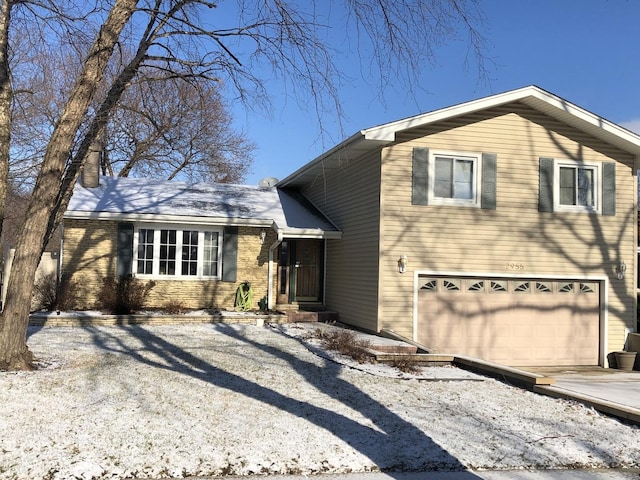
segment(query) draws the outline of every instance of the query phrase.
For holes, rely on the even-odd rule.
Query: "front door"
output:
[[[278,275],[278,290],[277,303],[284,304],[288,303],[311,302],[321,301],[321,283],[323,242],[319,240],[306,240],[284,240],[281,244],[279,250]]]

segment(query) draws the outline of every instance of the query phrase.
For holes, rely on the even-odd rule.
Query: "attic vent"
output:
[[[273,187],[278,183],[278,179],[274,177],[265,177],[259,181],[259,186],[262,187]]]

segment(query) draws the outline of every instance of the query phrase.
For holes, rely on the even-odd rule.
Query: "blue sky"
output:
[[[269,84],[273,111],[271,115],[257,111],[248,111],[240,105],[233,108],[237,127],[256,143],[255,161],[251,174],[246,177],[246,183],[255,184],[263,177],[272,176],[282,179],[323,152],[359,130],[436,109],[528,85],[534,84],[607,119],[640,133],[640,0],[486,0],[480,3],[486,17],[484,33],[489,43],[486,53],[493,63],[490,67],[490,83],[479,83],[475,66],[464,64],[468,54],[466,41],[452,42],[437,50],[438,57],[436,65],[426,65],[420,80],[420,92],[414,97],[404,94],[402,87],[387,90],[384,103],[377,98],[375,84],[356,74],[353,81],[342,86],[340,92],[344,112],[343,131],[329,118],[325,125],[329,132],[322,135],[313,107],[305,107],[286,97],[278,83]],[[345,51],[336,62],[349,73],[360,60]]]

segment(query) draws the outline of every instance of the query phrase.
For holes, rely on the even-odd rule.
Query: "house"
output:
[[[117,273],[158,280],[151,301],[159,305],[166,298],[179,298],[191,306],[230,306],[240,281],[251,280],[256,298],[264,296],[270,306],[315,304],[339,312],[340,321],[370,332],[390,331],[423,344],[432,351],[466,354],[513,366],[550,365],[607,365],[607,354],[623,348],[628,333],[636,331],[637,170],[640,153],[640,137],[549,92],[530,86],[360,131],[269,188],[229,186],[189,186],[101,177],[98,188],[77,188],[65,217],[61,275],[78,279],[90,304],[103,276]]]
[[[61,278],[73,281],[77,308],[88,309],[95,307],[105,278],[133,275],[142,281],[154,280],[156,284],[150,292],[146,304],[150,307],[161,308],[169,302],[178,301],[186,308],[233,308],[237,290],[241,283],[249,281],[257,299],[275,305],[274,299],[286,296],[290,288],[297,293],[291,299],[320,303],[322,245],[325,239],[339,239],[342,233],[301,196],[270,187],[195,184],[137,179],[89,176],[97,182],[89,187],[84,182],[76,186],[63,222],[63,251],[61,257]],[[283,291],[275,291],[276,279],[286,274],[280,266],[281,258],[293,257],[298,275],[297,287],[283,284]],[[298,249],[294,253],[286,250],[294,238]]]

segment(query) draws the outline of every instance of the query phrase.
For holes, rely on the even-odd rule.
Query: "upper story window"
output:
[[[440,201],[444,200],[463,201],[475,201],[476,195],[476,186],[478,179],[477,170],[478,157],[465,157],[457,155],[440,155],[436,154],[434,157],[433,190],[432,194],[434,200]]]
[[[591,164],[580,162],[558,160],[555,164],[554,180],[555,200],[554,211],[573,211],[600,212],[601,199],[599,194],[602,190],[600,182],[601,182],[600,166],[597,164]]]
[[[581,207],[596,208],[596,182],[598,178],[598,167],[592,167],[561,165],[558,168],[558,187],[559,191],[558,200],[561,205],[573,205]]]
[[[140,276],[150,276],[162,278],[219,278],[221,261],[221,242],[222,234],[221,230],[209,228],[205,229],[191,228],[185,229],[172,227],[140,226],[134,235],[135,273]]]
[[[463,154],[448,152],[439,152],[435,151],[431,153],[432,159],[429,163],[429,179],[429,204],[479,206],[480,170],[481,154]]]
[[[540,212],[580,212],[600,214],[608,216],[616,216],[616,163],[612,161],[598,162],[591,162],[567,160],[542,157],[539,160],[539,199],[538,208]]]
[[[435,150],[424,147],[415,147],[412,154],[411,203],[415,205],[443,205],[473,207],[496,210],[497,206],[496,186],[497,176],[497,154],[484,152],[458,152]]]

